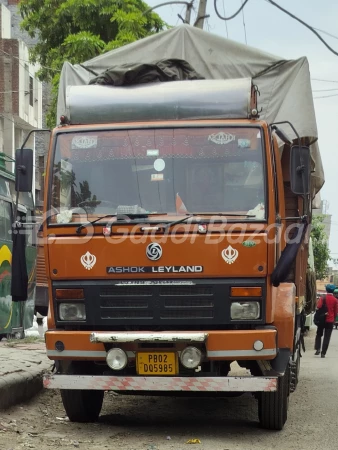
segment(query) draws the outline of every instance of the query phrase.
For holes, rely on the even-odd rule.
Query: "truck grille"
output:
[[[151,286],[123,286],[114,285],[110,286],[100,287],[100,297],[129,297],[152,296],[152,291]]]
[[[84,290],[86,313],[87,318],[85,323],[78,326],[84,329],[115,330],[155,330],[224,329],[229,326],[235,326],[230,316],[231,302],[235,300],[231,296],[231,286],[247,287],[257,286],[262,288],[262,298],[251,298],[260,302],[261,318],[255,321],[255,325],[264,323],[265,311],[266,283],[264,278],[224,278],[209,279],[187,279],[173,280],[169,279],[141,280],[121,280],[115,279],[107,280],[53,281],[53,290],[58,289],[80,288]],[[237,324],[236,326],[247,325],[248,321]],[[57,326],[64,326],[64,322],[58,321]],[[251,299],[238,297],[236,301]],[[54,313],[57,317],[57,309]]]
[[[100,287],[100,310],[102,319],[152,319],[156,313],[162,321],[164,319],[170,320],[177,319],[212,319],[214,316],[213,286],[209,285],[188,285],[166,286],[156,284],[147,286],[132,285],[122,286],[117,285]]]

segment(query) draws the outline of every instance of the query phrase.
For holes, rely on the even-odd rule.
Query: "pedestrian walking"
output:
[[[322,296],[319,301],[317,305],[317,311],[322,313],[317,315],[319,315],[319,319],[317,325],[317,332],[315,342],[315,348],[316,352],[315,355],[321,355],[322,358],[325,358],[326,353],[328,349],[331,336],[336,317],[338,313],[338,302],[333,293],[336,289],[336,285],[330,284],[326,285],[326,290],[327,294]],[[323,333],[324,334],[323,343],[322,341]]]

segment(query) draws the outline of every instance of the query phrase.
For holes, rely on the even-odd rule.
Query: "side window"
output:
[[[11,203],[8,202],[3,200],[0,200],[0,239],[3,240],[11,241],[11,221],[12,223],[11,214]]]

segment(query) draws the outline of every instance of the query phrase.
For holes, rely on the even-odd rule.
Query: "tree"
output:
[[[317,280],[321,280],[327,276],[328,272],[328,262],[330,259],[330,254],[328,242],[328,238],[325,232],[325,228],[323,222],[326,216],[322,215],[317,215],[312,218],[311,236],[313,245],[314,260],[316,275]]]
[[[21,0],[19,6],[22,19],[21,28],[27,32],[31,38],[37,38],[37,43],[30,51],[30,58],[32,63],[38,63],[41,67],[37,74],[41,81],[52,82],[52,102],[47,119],[48,127],[54,127],[56,120],[55,114],[60,73],[63,64],[66,60],[73,64],[80,63],[106,52],[163,30],[166,25],[157,14],[153,12],[143,13],[149,9],[148,5],[141,0]]]

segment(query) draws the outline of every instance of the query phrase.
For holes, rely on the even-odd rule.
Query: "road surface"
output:
[[[151,450],[179,450],[192,448],[198,450],[260,450],[264,449],[289,450],[312,450],[319,449],[332,450],[337,448],[338,428],[338,330],[334,330],[330,347],[325,359],[313,356],[314,331],[306,338],[307,350],[302,359],[301,379],[296,392],[291,396],[288,422],[282,432],[270,432],[260,429],[258,424],[256,401],[250,396],[225,399],[189,399],[177,398],[117,396],[112,393],[106,395],[99,424],[77,424],[67,421],[58,392],[45,391],[31,403],[19,406],[5,412],[0,412],[0,450],[14,450],[28,448],[43,450],[54,448],[63,449],[78,448],[86,450],[102,449]],[[185,443],[190,439],[199,439],[201,443],[191,446]]]

